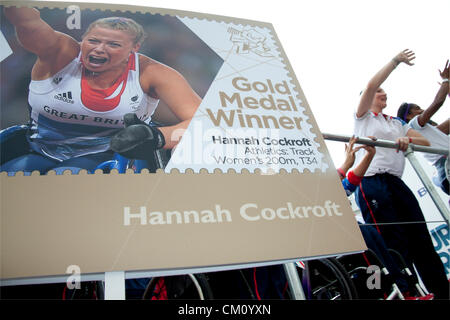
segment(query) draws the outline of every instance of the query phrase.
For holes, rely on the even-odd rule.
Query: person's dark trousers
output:
[[[412,290],[408,285],[408,283],[405,277],[401,272],[400,268],[389,253],[388,248],[382,237],[378,232],[374,226],[365,224],[359,224],[362,234],[368,248],[372,250],[377,256],[388,270],[401,291],[405,293]]]
[[[398,251],[409,265],[410,269],[414,271],[412,264],[416,266],[422,280],[429,291],[434,294],[436,299],[449,299],[449,285],[442,262],[435,250],[421,210],[418,202],[413,193],[400,178],[385,173],[364,178],[356,191],[355,198],[366,223],[375,223],[377,229],[381,234],[388,247]]]

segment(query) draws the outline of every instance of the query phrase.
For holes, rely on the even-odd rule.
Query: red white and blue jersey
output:
[[[90,87],[84,75],[85,70],[79,56],[52,77],[47,79],[38,81],[32,80],[30,84],[28,101],[31,108],[32,131],[29,138],[31,147],[37,152],[61,161],[84,155],[108,151],[110,139],[119,129],[123,128],[123,116],[127,113],[134,113],[142,120],[149,123],[159,101],[151,97],[142,90],[139,80],[139,55],[135,53],[130,55],[128,67],[122,75],[109,89],[97,89]]]

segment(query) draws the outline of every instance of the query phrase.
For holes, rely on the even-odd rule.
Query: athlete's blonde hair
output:
[[[135,45],[140,44],[144,41],[146,35],[143,27],[132,19],[121,17],[108,17],[106,18],[102,18],[95,21],[91,23],[86,31],[83,36],[83,38],[95,27],[100,27],[128,32],[134,39],[133,41]]]

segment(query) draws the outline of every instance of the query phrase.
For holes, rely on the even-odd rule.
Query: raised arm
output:
[[[343,163],[338,170],[341,177],[341,179],[345,177],[349,169],[354,165],[355,157],[355,153],[362,149],[366,149],[367,153],[357,166],[352,170],[355,175],[362,177],[365,173],[376,152],[375,147],[366,145],[362,145],[355,147],[353,146],[359,138],[352,136],[349,141],[349,145],[345,144],[345,155],[346,153],[345,159]],[[369,136],[373,141],[378,140],[373,136]]]
[[[363,177],[365,174],[372,160],[375,155],[376,151],[375,147],[373,146],[372,146],[365,145],[361,147],[367,151],[365,155],[362,159],[356,166],[353,170],[352,170],[355,175],[359,177]]]
[[[359,149],[359,147],[355,148],[354,149],[354,145],[358,137],[352,136],[349,141],[349,144],[345,144],[345,157],[344,161],[341,166],[337,170],[341,177],[341,179],[345,178],[346,175],[348,170],[353,166],[355,159],[355,154]]]
[[[439,71],[442,81],[441,85],[432,103],[424,112],[419,115],[418,120],[419,125],[423,127],[427,123],[429,122],[431,118],[439,109],[443,104],[449,91],[449,60],[447,60],[446,64],[443,71]],[[447,132],[448,135],[448,129]]]
[[[412,61],[415,57],[414,52],[406,48],[392,59],[370,79],[361,97],[360,102],[357,109],[356,115],[358,118],[361,117],[369,111],[373,100],[375,96],[376,91],[389,76],[396,67],[402,62],[408,65],[413,65]]]
[[[341,176],[342,184],[348,196],[355,191],[357,187],[361,182],[376,152],[375,147],[366,145],[363,145],[353,149],[351,144],[346,151],[346,160],[343,165],[338,171]],[[355,167],[354,169],[348,172],[347,176],[340,171],[346,168],[347,163],[347,159],[352,158],[352,156],[349,157],[349,151],[352,150],[356,151],[362,148],[364,148],[367,152],[361,160]],[[352,162],[353,165],[353,161],[348,162],[348,163]]]
[[[24,48],[38,56],[38,61],[37,61],[39,77],[45,76],[45,73],[51,73],[53,68],[58,69],[64,65],[74,56],[78,53],[79,47],[78,43],[72,38],[67,35],[56,31],[41,19],[39,11],[33,8],[23,7],[5,7],[4,12],[6,17],[15,27],[18,39]]]

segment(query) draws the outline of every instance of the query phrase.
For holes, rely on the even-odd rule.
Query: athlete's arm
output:
[[[407,132],[406,137],[401,137],[396,140],[397,145],[398,143],[398,149],[396,150],[406,151],[408,147],[409,143],[418,144],[416,145],[430,146],[430,142],[418,132],[417,131],[413,129],[409,129]]]
[[[447,120],[438,125],[437,128],[444,133],[448,135],[450,132],[450,122],[448,118]]]
[[[338,171],[341,176],[343,179],[346,175],[348,170],[353,166],[355,159],[355,154],[359,149],[361,147],[358,147],[354,148],[354,144],[356,143],[357,137],[353,136],[349,139],[349,145],[345,144],[345,157],[344,161],[338,170]]]
[[[33,70],[32,78],[44,78],[49,76],[57,71],[71,60],[79,52],[79,45],[75,40],[67,35],[56,31],[41,19],[39,11],[33,8],[21,7],[22,8],[12,7],[5,7],[4,12],[6,17],[15,27],[18,39],[23,47],[27,50],[37,55],[38,59]]]
[[[381,69],[370,79],[364,91],[361,96],[360,102],[357,109],[356,116],[359,118],[368,112],[370,108],[376,92],[378,89],[389,76],[396,67],[401,63],[405,63],[409,65],[413,65],[412,61],[415,57],[413,52],[407,49],[406,49],[398,54]]]
[[[429,122],[431,118],[440,108],[444,104],[447,94],[449,90],[449,81],[448,83],[449,75],[449,60],[447,60],[446,64],[443,71],[440,71],[440,75],[443,80],[447,79],[447,81],[443,81],[431,105],[419,115],[418,120],[419,125],[423,127],[427,123]],[[448,129],[447,132],[448,135]]]
[[[366,153],[358,165],[353,169],[353,173],[357,176],[362,178],[365,174],[374,156],[375,156],[376,150],[374,146],[371,146],[366,145],[360,147],[364,149],[367,151]]]
[[[159,128],[163,134],[166,142],[164,148],[171,149],[177,144],[184,131],[188,126],[197,109],[201,102],[201,98],[194,91],[183,76],[173,69],[163,64],[147,60],[143,63],[141,84],[146,92],[154,91],[158,97],[166,103],[171,110],[181,121],[177,124],[172,126],[162,127]]]

